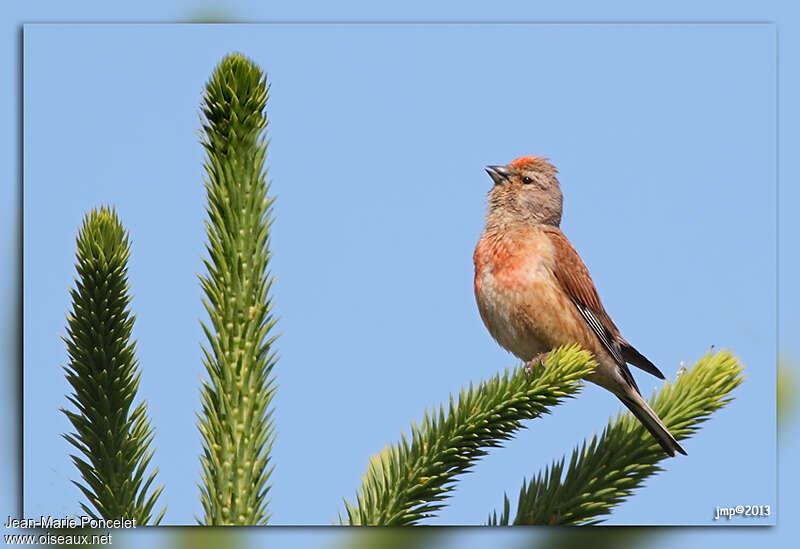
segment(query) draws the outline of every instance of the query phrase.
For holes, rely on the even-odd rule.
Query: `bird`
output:
[[[485,168],[494,183],[487,197],[488,205],[484,227],[474,252],[474,290],[479,313],[490,334],[499,345],[526,363],[527,370],[544,363],[543,357],[556,347],[576,343],[593,354],[598,367],[585,378],[613,393],[646,428],[669,456],[686,452],[642,396],[627,364],[632,365],[663,380],[663,373],[624,338],[604,308],[586,265],[560,228],[563,206],[563,196],[557,176],[558,170],[545,158],[537,156],[522,156],[503,166],[491,165]]]

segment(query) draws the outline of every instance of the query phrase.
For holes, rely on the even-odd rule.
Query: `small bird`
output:
[[[495,184],[488,194],[488,209],[485,226],[474,252],[475,277],[474,286],[477,304],[482,319],[493,338],[504,348],[525,362],[529,370],[548,352],[561,345],[576,343],[593,354],[598,368],[586,378],[616,395],[653,436],[671,457],[677,452],[687,454],[643,398],[627,365],[631,364],[662,379],[663,375],[656,366],[625,340],[603,306],[585,264],[559,227],[562,214],[562,196],[555,167],[544,158],[525,155],[504,166],[489,166],[485,168]]]

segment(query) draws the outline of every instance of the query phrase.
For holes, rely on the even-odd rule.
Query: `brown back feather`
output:
[[[617,364],[621,374],[628,384],[639,393],[638,387],[626,363],[620,342],[622,338],[618,329],[606,312],[602,304],[585,264],[566,237],[558,227],[542,226],[541,228],[549,237],[554,246],[555,256],[555,265],[554,274],[562,288],[571,299],[582,316],[587,325],[595,334],[605,349]]]

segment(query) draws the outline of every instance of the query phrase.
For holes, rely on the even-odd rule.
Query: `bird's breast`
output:
[[[474,286],[477,303],[481,317],[489,332],[500,345],[523,360],[530,360],[539,353],[549,350],[548,342],[539,332],[536,320],[532,315],[542,298],[549,293],[547,287],[552,277],[548,276],[548,266],[552,261],[554,252],[550,242],[534,233],[522,235],[488,232],[481,236],[474,254],[475,274]]]

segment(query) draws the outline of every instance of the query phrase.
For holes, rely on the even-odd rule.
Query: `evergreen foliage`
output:
[[[128,309],[131,299],[128,293],[127,270],[130,248],[127,234],[113,209],[102,207],[87,214],[77,237],[77,286],[71,290],[72,310],[68,317],[66,344],[70,362],[63,368],[74,392],[68,398],[78,412],[62,409],[75,429],[75,433],[62,435],[85,457],[71,456],[84,482],[75,482],[93,508],[81,502],[82,509],[93,519],[135,519],[138,526],[150,522],[155,503],[163,488],[149,490],[158,470],[145,474],[153,454],[149,447],[153,437],[144,401],[132,407],[138,388],[140,375],[131,334],[135,316]],[[158,525],[165,511],[164,507],[152,522]]]
[[[412,525],[436,512],[452,490],[457,476],[470,470],[475,461],[487,453],[485,449],[499,446],[523,426],[522,421],[548,413],[549,409],[577,393],[582,384],[581,379],[596,367],[591,355],[575,346],[554,350],[541,365],[528,374],[524,367],[518,367],[510,374],[498,375],[477,386],[461,391],[456,402],[451,395],[448,407],[440,406],[438,413],[426,413],[420,426],[412,425],[410,441],[403,435],[400,443],[387,446],[382,452],[371,459],[355,505],[345,502],[347,517],[338,516],[341,523],[355,525]]]
[[[208,342],[203,347],[205,364],[209,379],[202,386],[202,410],[198,424],[203,440],[201,497],[206,525],[261,525],[267,523],[271,449],[274,438],[271,404],[275,388],[272,372],[275,361],[272,309],[269,241],[273,198],[268,198],[265,163],[267,118],[264,111],[268,97],[266,77],[258,67],[241,55],[233,54],[223,58],[207,84],[202,111],[207,195],[206,250],[209,257],[203,261],[208,272],[200,278],[210,324],[201,323]]]
[[[646,478],[662,470],[658,463],[668,458],[657,442],[631,413],[627,412],[611,419],[602,434],[574,449],[566,470],[564,457],[521,487],[514,524],[593,524],[598,522],[643,483]],[[689,371],[681,373],[673,383],[667,382],[658,394],[654,393],[649,404],[679,441],[690,437],[711,414],[732,400],[730,393],[743,381],[742,366],[730,352],[722,351],[715,354],[708,353]],[[509,501],[506,495],[503,513],[498,517],[496,511],[488,522],[493,525],[509,525]]]

